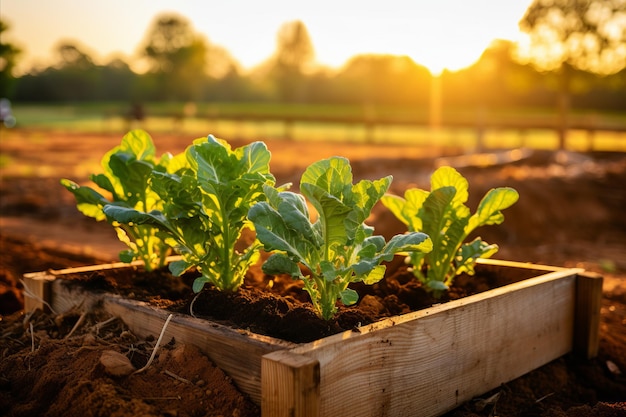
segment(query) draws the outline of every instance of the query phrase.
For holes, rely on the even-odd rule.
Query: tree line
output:
[[[228,52],[196,32],[186,18],[172,13],[158,16],[148,31],[139,57],[148,69],[144,72],[136,72],[122,59],[115,59],[104,65],[96,64],[91,56],[75,43],[64,43],[55,49],[55,61],[47,67],[32,69],[24,75],[13,77],[12,71],[19,58],[19,50],[10,44],[0,41],[0,96],[20,102],[120,101],[138,103],[154,101],[207,102],[266,102],[332,104],[359,104],[367,106],[428,106],[433,78],[429,70],[406,56],[368,54],[353,56],[340,70],[314,66],[314,48],[305,25],[299,21],[286,23],[278,31],[275,53],[260,66],[246,73]],[[498,41],[493,43],[474,64],[460,71],[441,73],[441,95],[445,108],[485,108],[554,107],[558,100],[562,100],[564,87],[568,97],[568,106],[586,110],[623,112],[626,108],[626,69],[622,59],[606,75],[586,63],[580,64],[580,52],[555,58],[556,64],[545,69],[545,59],[529,56],[520,59],[518,45],[508,41]],[[546,32],[542,19],[543,2],[537,1],[535,9],[531,6],[524,19],[528,31]],[[598,28],[587,25],[576,30],[588,33],[603,33]],[[564,11],[578,0],[561,0]],[[565,46],[575,29],[568,29],[571,33],[562,35]],[[624,53],[625,38],[615,52]],[[9,29],[6,24],[0,22],[0,33]],[[605,3],[610,0],[597,1],[588,3]],[[605,42],[602,51],[611,46]]]

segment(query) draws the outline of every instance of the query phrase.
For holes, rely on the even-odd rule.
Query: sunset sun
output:
[[[439,74],[445,69],[454,71],[469,66],[479,59],[484,50],[496,39],[518,40],[519,32],[517,25],[528,5],[529,1],[507,2],[505,6],[485,1],[471,2],[447,0],[433,3],[428,7],[428,13],[424,13],[416,8],[412,16],[412,24],[406,28],[407,39],[399,39],[401,49],[406,47],[407,53],[415,62],[427,67],[435,75]]]
[[[194,28],[211,42],[224,48],[246,69],[250,69],[270,58],[276,47],[276,34],[281,25],[294,20],[302,21],[309,31],[317,63],[338,69],[351,58],[360,54],[381,54],[406,55],[435,74],[445,69],[458,70],[475,62],[494,39],[518,40],[519,32],[518,24],[531,0],[500,1],[494,0],[442,0],[437,2],[398,0],[379,2],[336,1],[324,0],[313,3],[300,3],[282,0],[246,3],[244,8],[239,2],[225,3],[216,8],[200,2],[172,2],[164,0],[144,3],[115,0],[95,6],[69,0],[42,3],[34,0],[23,0],[19,2],[10,2],[2,9],[7,19],[16,22],[12,35],[24,45],[24,65],[49,62],[52,52],[60,40],[74,39],[97,54],[96,58],[102,62],[118,53],[129,58],[135,55],[148,27],[159,13],[173,10],[190,20]],[[111,21],[125,30],[112,30]]]

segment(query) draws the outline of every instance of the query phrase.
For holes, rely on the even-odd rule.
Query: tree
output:
[[[443,101],[450,107],[473,109],[473,113],[467,115],[475,118],[475,123],[480,124],[487,121],[487,117],[491,109],[496,109],[506,107],[516,107],[524,105],[545,107],[550,105],[553,93],[546,89],[546,74],[538,72],[531,64],[523,64],[516,60],[517,43],[507,40],[494,40],[475,63],[458,71],[445,71],[441,74],[443,87]]]
[[[159,85],[161,90],[158,98],[165,99],[179,99],[186,100],[199,99],[198,94],[202,91],[202,86],[206,80],[206,60],[208,48],[208,42],[202,37],[195,33],[189,22],[184,18],[174,14],[165,14],[158,17],[154,25],[148,33],[146,44],[143,48],[143,54],[149,60],[151,74],[157,79],[155,85]]]
[[[404,56],[369,54],[355,56],[349,60],[338,75],[337,89],[345,92],[345,97],[351,101],[361,102],[365,104],[366,108],[378,105],[416,105],[425,106],[428,102],[428,94],[431,76],[428,69],[415,63],[411,58]]]
[[[0,19],[0,97],[11,97],[12,90],[15,80],[13,73],[17,58],[22,51],[13,44],[4,41],[5,37],[4,33],[9,30],[10,26]]]
[[[305,75],[314,58],[314,49],[309,35],[305,25],[300,21],[294,21],[285,24],[280,28],[277,37],[277,49],[274,57],[273,68],[274,77],[277,84],[277,88],[281,99],[288,102],[294,101],[302,98],[304,94],[304,87]]]
[[[94,66],[94,62],[91,56],[82,50],[75,44],[69,42],[65,42],[58,45],[56,53],[57,55],[57,61],[56,68],[72,68],[78,70],[83,70],[88,69]]]
[[[216,45],[209,45],[207,57],[207,72],[209,79],[203,94],[203,98],[210,101],[240,101],[245,99],[247,87],[245,78],[241,74],[241,66],[224,47]]]
[[[136,91],[135,83],[138,75],[134,73],[127,62],[120,58],[114,58],[106,65],[99,67],[100,79],[99,91],[97,96],[99,100],[132,101],[138,100],[135,96]]]
[[[522,53],[536,68],[546,71],[556,71],[559,75],[559,100],[558,104],[560,117],[559,141],[561,149],[565,147],[567,124],[567,115],[569,111],[572,76],[575,69],[600,74],[610,74],[619,72],[626,67],[626,0],[535,0],[520,22],[520,28],[531,36],[528,51]]]
[[[92,57],[78,46],[71,42],[67,41],[61,43],[56,47],[55,54],[55,62],[53,66],[46,69],[39,75],[44,79],[47,86],[46,93],[50,94],[50,98],[58,100],[95,100],[99,86],[99,73],[98,68],[94,63]]]
[[[240,71],[240,65],[225,48],[217,45],[209,45],[207,56],[208,65],[207,66],[207,71],[209,76],[216,79],[220,79],[226,77],[230,77],[234,75],[239,75]]]

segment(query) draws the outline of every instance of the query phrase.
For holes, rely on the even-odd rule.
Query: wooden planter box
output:
[[[465,298],[389,319],[305,344],[297,344],[228,327],[213,322],[175,314],[167,328],[166,337],[197,346],[231,377],[240,389],[261,405],[263,417],[290,416],[437,416],[553,360],[571,351],[588,358],[597,355],[602,278],[577,268],[569,269],[494,260],[480,260],[481,267],[495,268],[525,274],[531,278]],[[63,286],[58,278],[64,274],[109,269],[136,267],[124,263],[25,274],[25,285],[42,299],[27,298],[26,311],[43,307],[43,299],[58,313],[79,305],[87,309],[98,303],[111,314],[121,317],[131,330],[140,336],[158,335],[169,313],[143,303],[108,294],[95,294]]]

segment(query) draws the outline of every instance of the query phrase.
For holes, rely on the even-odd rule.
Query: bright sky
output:
[[[532,0],[321,0],[302,2],[291,0],[230,0],[221,2],[205,0],[104,0],[99,1],[71,0],[1,0],[0,15],[11,26],[4,39],[20,46],[25,51],[21,57],[27,69],[34,62],[46,64],[57,44],[63,40],[79,40],[79,45],[98,62],[105,62],[115,54],[130,57],[136,53],[156,15],[163,12],[177,12],[191,21],[195,31],[204,34],[211,43],[224,47],[245,68],[249,69],[268,59],[275,52],[277,31],[286,22],[301,20],[309,31],[318,63],[337,68],[359,53],[385,53],[410,56],[417,63],[428,67],[435,73],[445,68],[453,70],[470,65],[479,58],[484,49],[496,38],[516,41],[520,38],[518,23]]]

